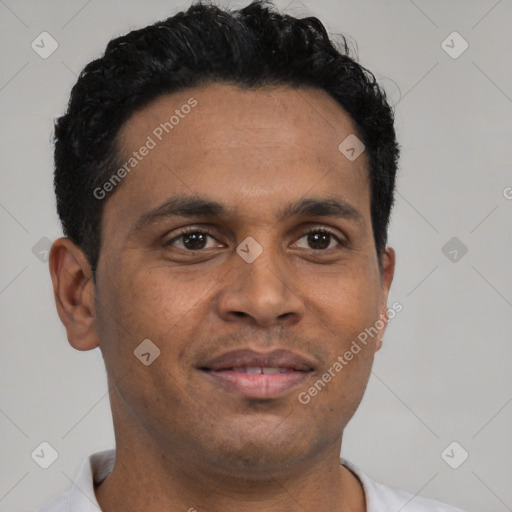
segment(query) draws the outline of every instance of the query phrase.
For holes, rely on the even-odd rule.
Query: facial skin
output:
[[[58,312],[72,346],[82,351],[101,346],[109,381],[117,450],[114,471],[96,491],[104,512],[146,510],[250,511],[255,510],[365,510],[364,495],[358,480],[338,461],[343,431],[358,406],[367,384],[375,352],[380,348],[383,329],[305,406],[297,395],[312,386],[365,329],[387,315],[387,297],[394,273],[394,249],[386,248],[380,275],[372,230],[366,153],[350,162],[337,146],[358,128],[348,115],[329,95],[319,90],[270,87],[249,91],[224,83],[162,96],[130,117],[120,132],[119,141],[126,159],[143,145],[154,130],[192,97],[198,103],[134,168],[106,201],[102,221],[102,243],[95,286],[84,253],[64,237],[53,244],[50,265]],[[242,347],[264,352],[277,348],[292,350],[315,363],[304,383],[276,399],[252,399],[213,383],[197,366],[211,357]],[[137,231],[134,227],[141,216],[178,194],[220,202],[230,213],[226,216],[164,218]],[[305,198],[345,201],[359,212],[359,217],[345,218],[304,215],[280,218],[282,209]],[[133,353],[144,339],[150,339],[160,350],[159,357],[146,367]],[[253,237],[264,251],[249,264],[235,250],[247,237]],[[184,227],[210,231],[210,236],[195,242],[179,236]],[[335,236],[308,242],[309,231],[331,229]]]

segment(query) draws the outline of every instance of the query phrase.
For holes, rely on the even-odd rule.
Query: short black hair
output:
[[[325,91],[344,108],[355,122],[368,158],[372,225],[378,260],[385,248],[390,214],[394,201],[395,178],[399,156],[394,127],[394,113],[374,75],[352,58],[345,36],[341,35],[338,46],[331,41],[323,24],[315,17],[298,18],[282,13],[269,1],[258,0],[239,10],[225,10],[204,1],[193,3],[188,9],[164,20],[115,38],[108,43],[103,56],[86,65],[72,89],[66,113],[55,120],[54,151],[55,168],[54,183],[58,212],[65,235],[84,251],[95,277],[101,244],[101,218],[105,200],[99,200],[92,192],[104,184],[121,165],[117,134],[130,115],[162,95],[213,83],[230,83],[249,89],[270,85],[287,85],[295,88],[311,87]]]

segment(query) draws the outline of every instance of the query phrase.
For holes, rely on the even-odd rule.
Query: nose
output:
[[[268,327],[277,324],[293,325],[303,318],[305,309],[304,301],[301,299],[293,269],[286,267],[286,262],[276,252],[266,248],[257,259],[251,263],[247,263],[237,254],[233,255],[233,263],[237,268],[229,272],[224,286],[220,290],[217,300],[218,315],[225,321],[236,321],[264,327]]]

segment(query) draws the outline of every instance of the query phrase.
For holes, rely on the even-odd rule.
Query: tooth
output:
[[[254,367],[252,368],[245,368],[245,372],[248,374],[259,374],[263,373],[263,372],[262,368],[258,367]]]
[[[262,373],[265,374],[275,374],[280,373],[280,368],[272,367],[266,367],[262,368]]]

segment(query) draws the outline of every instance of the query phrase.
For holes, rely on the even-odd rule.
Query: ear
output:
[[[56,240],[52,245],[49,257],[49,266],[58,315],[66,328],[68,341],[76,350],[90,350],[99,346],[99,339],[96,332],[94,303],[95,297],[95,287],[90,266],[84,252],[68,238],[63,237]]]
[[[389,291],[393,280],[395,267],[395,253],[394,249],[390,247],[386,247],[380,258],[381,258],[381,263],[382,269],[380,282],[381,284],[381,298],[379,310],[379,320],[383,320],[384,324],[378,335],[375,351],[378,351],[382,346],[382,339],[389,320],[388,308],[387,303]]]

